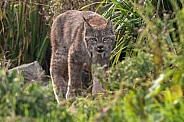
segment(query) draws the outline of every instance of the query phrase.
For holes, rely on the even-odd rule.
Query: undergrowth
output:
[[[109,19],[111,17],[115,25],[115,29],[118,35],[117,41],[114,49],[112,53],[112,65],[106,74],[108,81],[103,81],[107,91],[104,93],[93,95],[89,94],[86,98],[82,97],[76,97],[73,103],[63,100],[63,103],[57,104],[54,96],[51,83],[47,86],[43,86],[39,83],[33,83],[25,84],[23,77],[15,72],[9,72],[4,69],[0,69],[0,121],[55,121],[83,122],[87,121],[91,122],[98,121],[117,122],[121,121],[128,122],[156,122],[154,121],[163,122],[179,122],[184,121],[183,110],[184,112],[184,100],[183,96],[184,84],[184,79],[183,75],[184,71],[184,53],[183,49],[184,43],[184,10],[180,5],[184,4],[184,0],[178,1],[173,1],[169,2],[171,13],[166,12],[161,15],[159,11],[164,9],[166,3],[159,2],[155,0],[151,1],[145,1],[139,2],[126,0],[122,1],[110,0],[112,1],[103,1],[102,4],[105,8],[101,7],[97,10],[105,10],[100,13]],[[120,61],[121,52],[122,50],[125,54],[124,60]],[[103,80],[104,74],[100,68],[98,71]]]

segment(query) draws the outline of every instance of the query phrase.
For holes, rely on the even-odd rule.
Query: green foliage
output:
[[[54,119],[57,119],[57,121],[65,121],[67,117],[67,120],[71,120],[71,118],[68,112],[64,111],[64,107],[57,106],[53,93],[53,90],[51,85],[47,86],[41,86],[39,82],[37,83],[24,84],[23,77],[17,74],[15,71],[10,73],[5,70],[0,70],[0,109],[1,107],[0,116],[0,120],[3,121],[9,121],[7,120],[16,121],[22,121],[24,120],[29,121],[33,120],[44,121],[50,121]]]
[[[157,0],[149,1],[130,1],[126,0],[122,1],[110,0],[112,1],[102,1],[98,9],[106,17],[111,18],[115,25],[115,30],[117,34],[117,42],[112,53],[113,65],[107,72],[107,79],[105,73],[99,68],[97,73],[107,88],[106,93],[97,94],[93,95],[89,94],[86,98],[80,97],[76,97],[74,102],[71,104],[65,101],[59,105],[56,103],[51,85],[47,86],[42,86],[38,83],[24,84],[22,76],[19,75],[15,72],[10,73],[4,70],[0,70],[0,121],[71,121],[87,121],[91,122],[98,121],[102,122],[106,121],[111,122],[111,121],[140,122],[145,121],[156,122],[154,121],[165,122],[172,121],[180,122],[184,120],[183,112],[184,110],[184,100],[183,96],[184,86],[183,79],[184,67],[184,53],[183,49],[184,45],[184,31],[182,30],[184,27],[184,9],[180,7],[176,1],[161,3]],[[123,61],[120,62],[121,52],[126,54]],[[167,5],[171,13],[164,12]],[[184,0],[180,0],[181,4],[184,4]]]
[[[135,86],[133,84],[137,85],[136,84],[140,85],[140,83],[143,84],[146,82],[146,83],[150,83],[149,82],[154,79],[153,78],[151,73],[154,69],[154,65],[151,61],[152,56],[148,54],[146,54],[142,52],[140,52],[136,57],[132,58],[127,57],[126,59],[119,63],[114,67],[111,68],[108,73],[109,77],[109,81],[113,81],[113,83],[110,83],[110,88],[112,89],[114,87],[119,89],[119,85],[121,81],[124,85],[129,85],[130,87],[130,83],[132,86]],[[115,86],[112,86],[113,85]]]

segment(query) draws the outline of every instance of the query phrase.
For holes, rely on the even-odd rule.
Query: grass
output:
[[[146,1],[142,2],[130,1],[120,1],[113,0],[109,1],[102,1],[97,10],[108,19],[111,18],[115,26],[115,30],[117,34],[117,41],[111,56],[112,66],[107,73],[108,77],[108,82],[106,82],[106,93],[93,95],[89,94],[86,98],[80,97],[76,97],[73,103],[64,100],[60,105],[57,104],[54,96],[51,83],[47,86],[43,86],[39,83],[24,84],[24,78],[15,72],[10,73],[5,69],[0,69],[0,121],[36,121],[40,122],[45,121],[83,121],[87,121],[92,122],[97,121],[102,122],[106,121],[109,122],[113,121],[117,122],[121,121],[130,122],[140,122],[144,121],[153,122],[157,121],[162,122],[168,122],[172,121],[180,122],[184,120],[183,112],[184,110],[184,100],[183,96],[184,86],[183,79],[184,67],[184,53],[183,49],[184,41],[184,34],[183,30],[184,24],[184,9],[180,7],[176,1],[165,3],[154,1]],[[99,68],[99,74],[104,74]],[[180,4],[183,5],[184,1],[180,0]],[[11,22],[11,20],[5,21],[3,18],[3,22]],[[171,13],[167,13],[168,8]],[[1,47],[5,49],[9,47]],[[6,42],[1,41],[1,44]],[[9,28],[7,32],[10,32]],[[1,36],[1,39],[5,36]]]
[[[10,67],[14,67],[21,64],[26,63],[33,62],[31,61],[37,60],[40,64],[45,65],[49,65],[47,64],[49,63],[44,61],[49,58],[48,57],[45,53],[49,54],[50,52],[50,48],[48,48],[50,44],[49,35],[50,25],[52,18],[52,13],[50,16],[49,13],[45,13],[45,11],[48,11],[49,7],[49,2],[37,1],[39,0],[35,1],[28,3],[27,3],[23,1],[15,1],[1,2],[0,5],[1,9],[0,10],[0,28],[1,26],[0,33],[0,44],[1,42],[0,50],[0,54],[3,55],[4,61],[4,63],[8,61],[8,59],[11,63],[10,66],[5,66],[9,68]],[[4,65],[3,65],[0,67],[4,67]]]
[[[120,61],[124,59],[124,57],[131,57],[135,55],[135,51],[132,50],[132,44],[136,41],[138,34],[138,30],[142,25],[142,19],[138,13],[133,9],[133,7],[129,1],[119,1],[113,0],[109,2],[105,0],[103,0],[101,4],[98,7],[97,12],[101,14],[112,21],[113,21],[115,31],[117,40],[116,43],[114,50],[113,49],[111,58],[112,62],[112,65],[114,65],[118,63]]]

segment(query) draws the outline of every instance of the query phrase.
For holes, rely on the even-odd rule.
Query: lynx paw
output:
[[[92,91],[92,95],[93,94],[101,93],[105,91],[106,90],[101,87],[93,87]]]
[[[98,78],[94,77],[93,83],[92,94],[100,93],[105,91],[105,90],[102,85],[102,84]]]
[[[75,98],[73,97],[79,96],[83,95],[82,94],[81,90],[68,90],[66,94],[66,98],[67,100],[71,100]]]
[[[69,100],[70,100],[74,98],[74,94],[70,93],[72,92],[67,91],[66,95],[66,99]]]

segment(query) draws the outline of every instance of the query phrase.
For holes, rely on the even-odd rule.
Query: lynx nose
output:
[[[98,45],[97,46],[97,52],[100,53],[104,52],[104,45],[102,44]]]
[[[103,45],[99,45],[97,46],[98,50],[103,50],[104,45],[103,47]]]

